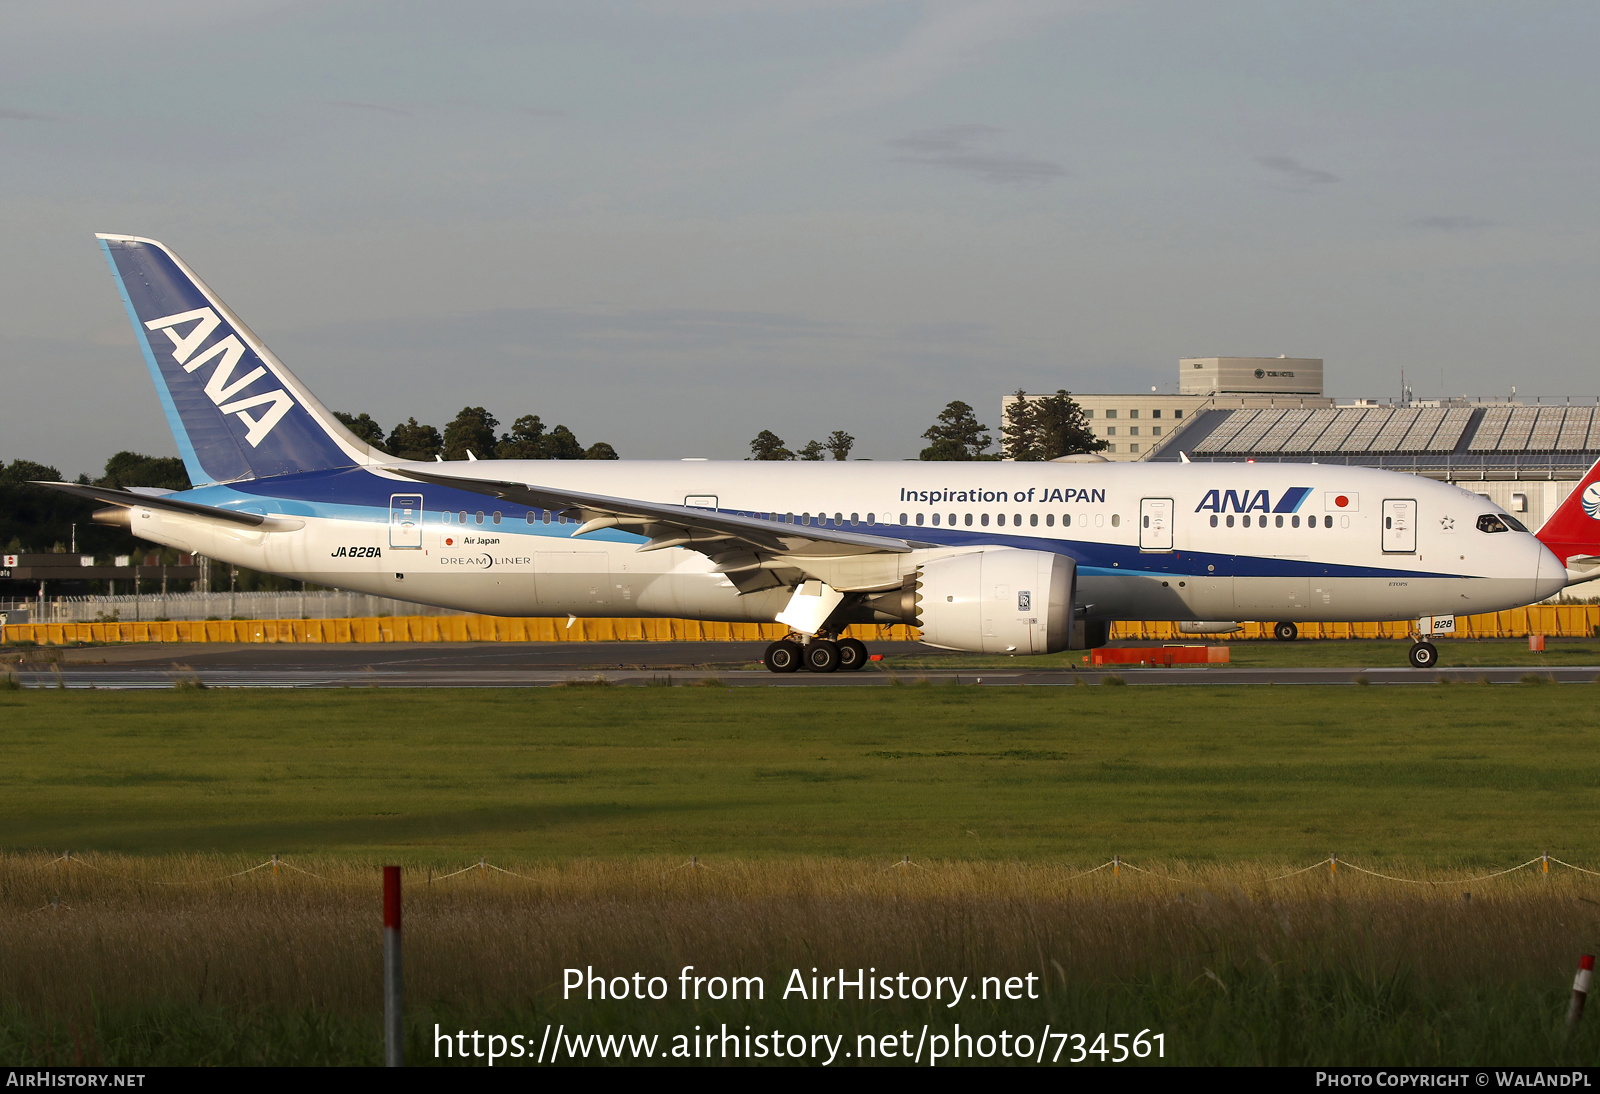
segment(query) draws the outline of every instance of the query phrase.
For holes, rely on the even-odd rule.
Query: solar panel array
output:
[[[1359,407],[1314,410],[1296,409],[1235,409],[1193,450],[1196,454],[1449,453],[1457,449],[1474,413],[1472,408],[1433,408]],[[1600,444],[1600,407],[1503,407],[1487,407],[1467,449],[1471,452],[1594,451]]]

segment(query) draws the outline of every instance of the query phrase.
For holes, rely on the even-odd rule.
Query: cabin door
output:
[[[1386,553],[1414,553],[1416,549],[1416,522],[1417,502],[1412,499],[1384,499],[1382,506],[1383,527],[1382,532],[1382,550]]]
[[[1140,501],[1140,550],[1148,552],[1164,552],[1173,550],[1172,518],[1174,509],[1173,500],[1168,498],[1145,498]]]
[[[423,497],[417,494],[397,494],[391,496],[389,527],[389,547],[396,549],[420,549],[422,545],[423,524],[422,517]]]

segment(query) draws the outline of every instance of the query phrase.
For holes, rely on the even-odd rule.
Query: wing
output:
[[[512,481],[470,478],[407,467],[393,467],[389,471],[415,480],[448,486],[555,512],[583,521],[574,536],[614,527],[649,537],[640,552],[679,546],[705,554],[742,594],[792,584],[808,576],[818,576],[817,564],[904,554],[934,545],[900,538],[874,535],[828,527],[791,524],[753,514],[732,513],[547,487]],[[868,588],[899,584],[898,567],[874,567],[852,566]],[[841,567],[830,564],[827,571],[837,574]],[[882,569],[882,579],[873,573]]]

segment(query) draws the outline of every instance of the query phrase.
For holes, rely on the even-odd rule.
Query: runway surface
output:
[[[958,668],[959,655],[947,655],[916,643],[878,643],[871,650],[885,658],[858,672],[773,674],[758,665],[765,643],[465,643],[269,645],[253,644],[144,644],[63,650],[60,662],[25,661],[12,667],[23,686],[118,689],[170,688],[180,679],[197,678],[209,687],[296,688],[401,687],[545,687],[603,680],[616,685],[651,686],[696,684],[715,679],[727,687],[849,687],[923,683],[1054,686],[1097,685],[1113,675],[1129,685],[1352,684],[1362,677],[1370,684],[1517,683],[1534,671],[1557,682],[1588,683],[1600,678],[1600,666],[1441,668],[1423,671],[1407,668],[1251,668],[1201,665],[1169,668],[1118,667],[1099,670],[1029,669],[1027,658],[1002,668]],[[948,656],[951,667],[896,668],[896,661],[910,657],[935,665]]]

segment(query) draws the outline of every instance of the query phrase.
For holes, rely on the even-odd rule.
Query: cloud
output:
[[[0,120],[29,121],[54,121],[58,120],[55,116],[41,113],[4,108],[0,108]]]
[[[1453,215],[1436,215],[1415,218],[1408,222],[1409,226],[1420,229],[1449,232],[1481,229],[1493,226],[1493,222],[1469,216]]]
[[[980,62],[990,50],[1035,28],[1038,24],[1062,17],[1078,5],[1066,0],[934,0],[900,43],[885,53],[837,68],[824,77],[796,90],[790,97],[790,108],[799,115],[813,117],[845,113],[907,97],[961,69]]]
[[[988,182],[1012,184],[1039,183],[1067,176],[1067,172],[1061,165],[1012,153],[993,153],[976,150],[973,146],[987,140],[1003,131],[989,125],[970,123],[952,125],[918,132],[886,142],[891,147],[902,150],[896,161],[946,168],[971,173]]]
[[[1333,183],[1341,181],[1339,177],[1327,171],[1308,167],[1288,156],[1276,155],[1258,157],[1256,163],[1280,174],[1296,189],[1305,189],[1313,186]]]

